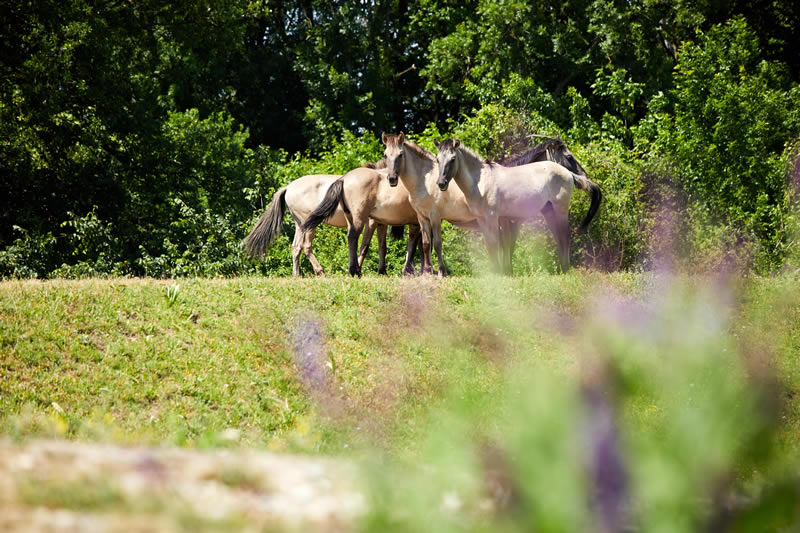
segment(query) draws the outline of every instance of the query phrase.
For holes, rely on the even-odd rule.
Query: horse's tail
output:
[[[590,180],[585,176],[572,173],[575,185],[580,189],[588,192],[591,197],[591,201],[589,209],[583,221],[577,230],[579,233],[587,230],[589,224],[594,217],[599,207],[602,197],[602,192],[598,185]]]
[[[266,251],[280,234],[286,207],[285,197],[286,187],[283,187],[276,192],[271,203],[259,219],[254,227],[244,241],[245,249],[251,257],[263,255]]]
[[[393,225],[390,229],[390,233],[391,237],[395,240],[400,240],[404,237],[405,226]]]
[[[344,201],[343,188],[343,179],[339,178],[330,185],[323,199],[306,220],[301,227],[302,231],[312,230],[334,214],[340,203],[340,201],[346,213],[347,209]]]

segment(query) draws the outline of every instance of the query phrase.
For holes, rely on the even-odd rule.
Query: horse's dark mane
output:
[[[387,164],[385,158],[382,159],[374,163],[370,162],[364,162],[362,163],[362,167],[370,169],[382,169],[387,167]]]
[[[460,143],[457,149],[461,150],[479,160],[487,164],[494,164],[493,160],[483,158],[474,151],[462,143]],[[454,150],[455,148],[455,140],[450,138],[444,140],[439,144],[438,149],[439,151]]]
[[[509,167],[519,166],[535,162],[545,161],[549,160],[547,151],[553,148],[553,153],[558,153],[565,143],[559,138],[555,139],[550,139],[536,146],[521,154],[510,157],[493,160],[487,158],[482,161],[489,165],[498,164],[502,166]],[[439,150],[454,149],[455,143],[455,139],[445,139],[439,145]],[[462,143],[459,148],[467,151],[480,160],[481,157]],[[561,163],[559,160],[555,162]]]
[[[510,167],[518,166],[535,162],[543,161],[547,160],[547,152],[550,147],[560,148],[563,142],[560,138],[555,139],[550,139],[540,144],[521,154],[508,158],[500,158],[497,162],[503,166]]]
[[[414,153],[420,157],[426,159],[430,159],[432,160],[436,158],[433,153],[418,145],[406,139],[404,144],[407,148],[411,149]]]
[[[403,145],[409,149],[418,156],[425,159],[434,160],[435,158],[433,153],[407,139],[403,135]],[[395,135],[387,134],[385,137],[385,142],[387,146],[391,144],[396,146],[399,145],[400,135]]]

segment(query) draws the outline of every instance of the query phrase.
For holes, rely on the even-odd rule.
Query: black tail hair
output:
[[[589,209],[585,218],[577,230],[580,233],[585,232],[587,229],[589,224],[595,215],[599,207],[602,197],[602,193],[599,186],[584,176],[572,173],[576,185],[579,189],[586,190],[591,196],[591,201]]]
[[[343,181],[340,177],[330,185],[322,201],[308,217],[301,227],[302,231],[307,231],[315,228],[334,214],[340,202],[347,213],[347,210],[343,196]]]

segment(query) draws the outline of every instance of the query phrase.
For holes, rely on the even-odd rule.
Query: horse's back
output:
[[[349,172],[344,176],[345,198],[349,208],[354,209],[360,209],[368,211],[371,218],[387,224],[407,224],[416,222],[416,215],[408,199],[409,193],[401,181],[394,188],[389,184],[386,171],[366,168],[359,168]]]
[[[504,216],[525,218],[537,216],[541,210],[548,202],[561,205],[568,206],[574,186],[572,175],[569,170],[554,162],[547,161],[528,164],[515,167],[499,167],[495,174],[496,195],[495,199],[499,212]]]
[[[323,200],[331,184],[342,176],[327,174],[302,176],[288,185],[286,189],[286,200],[287,206],[295,217],[303,222],[310,214]],[[340,206],[334,215],[325,221],[330,225],[343,227],[347,224],[342,210]]]

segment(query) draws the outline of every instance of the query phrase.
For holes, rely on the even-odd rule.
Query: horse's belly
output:
[[[403,225],[417,222],[417,214],[408,202],[376,206],[370,214],[370,217],[379,222],[386,224]]]
[[[499,199],[497,207],[497,214],[502,217],[521,219],[529,219],[534,218],[540,215],[542,209],[547,202],[540,197],[534,198],[515,198],[504,201]]]

